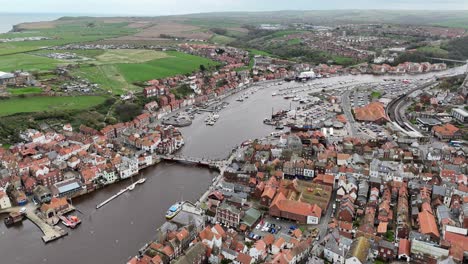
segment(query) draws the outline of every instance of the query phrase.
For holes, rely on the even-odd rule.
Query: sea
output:
[[[12,30],[13,26],[14,25],[26,22],[31,22],[48,21],[57,19],[65,15],[61,14],[47,14],[43,13],[39,14],[27,13],[0,13],[0,33],[5,33],[11,30]]]
[[[8,32],[12,29],[14,25],[27,22],[33,22],[48,21],[55,20],[61,17],[68,16],[111,16],[109,15],[96,14],[92,14],[60,13],[6,13],[0,12],[0,33],[4,33]]]

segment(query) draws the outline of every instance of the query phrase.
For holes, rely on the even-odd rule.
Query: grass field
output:
[[[214,35],[210,40],[211,42],[221,44],[228,44],[234,41],[235,39],[235,38],[227,36],[219,35]]]
[[[17,98],[0,100],[0,116],[5,116],[17,113],[23,113],[36,112],[56,110],[71,110],[84,109],[100,104],[104,102],[106,98],[101,96],[92,96],[58,97],[47,97],[37,96],[39,97]]]
[[[140,63],[169,57],[168,53],[150,50],[123,49],[118,50],[109,50],[95,57],[99,63],[105,64],[124,63]]]
[[[279,38],[294,34],[303,33],[308,31],[298,30],[281,30],[283,31],[278,31],[273,33],[273,34],[267,36],[267,38]]]
[[[129,83],[149,80],[163,78],[180,74],[186,74],[198,70],[200,65],[204,65],[207,67],[217,65],[217,63],[211,60],[197,56],[187,54],[183,53],[171,51],[166,53],[170,56],[169,57],[138,64],[129,63],[123,64],[124,63],[115,64],[119,71]]]
[[[346,57],[340,56],[332,56],[332,60],[337,64],[347,66],[351,65],[355,62],[353,58]]]
[[[266,56],[272,57],[275,56],[265,51],[263,51],[255,49],[248,49],[248,50],[251,55],[255,55]]]
[[[5,71],[7,72],[16,70],[20,70],[20,69],[28,71],[41,70],[49,70],[55,68],[57,65],[65,63],[64,62],[57,60],[45,57],[28,54],[14,54],[8,55],[0,56],[0,71]]]
[[[42,92],[42,89],[38,87],[27,87],[25,88],[10,88],[9,87],[8,92],[13,95],[38,94]]]
[[[127,82],[115,65],[109,64],[110,65],[83,66],[72,71],[73,75],[83,77],[94,83],[100,84],[102,88],[112,91],[112,93],[119,95],[123,94],[126,91],[133,91],[139,89],[139,87]]]
[[[287,45],[296,45],[301,43],[301,40],[296,38],[288,40]]]
[[[120,63],[84,66],[73,70],[73,75],[86,78],[92,82],[99,84],[106,90],[110,90],[115,94],[119,95],[127,91],[134,91],[141,88],[132,84],[136,82],[146,81],[152,79],[157,79],[182,74],[190,73],[199,69],[201,63],[207,67],[217,65],[217,63],[208,59],[183,53],[170,51],[162,53],[155,52],[160,58],[140,63]]]

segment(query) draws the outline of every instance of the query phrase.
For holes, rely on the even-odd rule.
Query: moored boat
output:
[[[167,210],[166,215],[166,219],[170,220],[171,219],[175,217],[180,211],[182,209],[182,205],[185,203],[181,201],[173,205]]]

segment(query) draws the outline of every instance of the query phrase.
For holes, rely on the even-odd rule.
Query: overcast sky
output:
[[[390,9],[457,10],[468,10],[468,0],[325,0],[217,0],[72,0],[0,0],[0,12],[25,13],[61,13],[94,14],[147,15],[167,15],[222,11],[261,11],[284,10],[313,10],[336,9]]]

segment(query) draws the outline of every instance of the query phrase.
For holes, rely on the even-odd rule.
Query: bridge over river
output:
[[[227,160],[216,160],[201,158],[189,157],[181,155],[160,155],[158,156],[161,160],[178,162],[191,164],[198,165],[207,166],[211,168],[221,170],[226,164]]]

